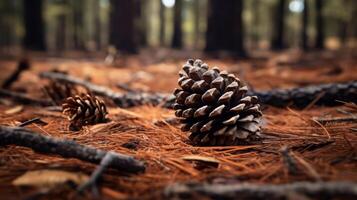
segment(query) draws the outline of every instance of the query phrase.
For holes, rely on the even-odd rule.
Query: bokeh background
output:
[[[143,48],[170,48],[228,54],[241,57],[249,55],[249,52],[260,50],[278,50],[294,48],[306,51],[320,49],[356,49],[357,23],[357,1],[351,0],[225,0],[59,0],[1,0],[0,5],[0,51],[2,55],[15,55],[27,50],[41,51],[54,54],[59,54],[70,51],[93,52],[102,52],[115,51],[125,54],[139,53]]]

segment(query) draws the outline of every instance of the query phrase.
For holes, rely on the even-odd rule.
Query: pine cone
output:
[[[43,90],[46,95],[57,105],[61,105],[65,99],[66,100],[69,96],[70,97],[75,95],[79,93],[78,92],[71,84],[65,83],[61,83],[56,81],[52,81],[52,79],[47,85],[43,87]]]
[[[229,74],[225,71],[221,71],[216,67],[209,69],[208,65],[200,60],[191,60],[190,58],[179,73],[179,77],[178,83],[181,89],[176,89],[174,93],[176,100],[174,106],[176,116],[181,118],[182,126],[182,131],[190,131],[190,139],[194,144],[203,145],[227,145],[246,144],[260,139],[260,123],[262,115],[257,96],[245,96],[248,88],[241,83],[241,81],[232,74]]]
[[[77,96],[67,98],[62,105],[63,114],[67,115],[71,123],[70,125],[70,129],[75,130],[79,130],[82,126],[87,125],[105,122],[108,121],[106,117],[107,113],[106,107],[103,101],[98,99],[98,98],[89,94],[81,95],[82,96],[76,95]]]

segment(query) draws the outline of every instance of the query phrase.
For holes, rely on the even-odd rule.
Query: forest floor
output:
[[[13,126],[38,116],[45,123],[39,124],[33,123],[26,127],[39,133],[60,138],[72,139],[79,143],[89,145],[101,149],[127,154],[145,162],[147,167],[145,173],[133,174],[125,174],[111,169],[106,172],[101,183],[101,193],[106,199],[145,198],[159,198],[165,186],[175,183],[198,182],[221,183],[246,182],[261,184],[269,183],[278,184],[300,181],[335,181],[340,180],[357,182],[357,122],[342,122],[318,123],[317,119],[333,119],[337,117],[347,117],[357,114],[357,108],[350,104],[332,107],[316,106],[312,104],[302,109],[296,109],[292,106],[283,108],[264,106],[264,121],[263,132],[273,137],[258,145],[201,147],[191,145],[185,133],[180,131],[178,124],[173,122],[174,114],[173,110],[147,105],[124,109],[116,107],[107,99],[110,122],[85,127],[79,131],[68,130],[69,121],[58,111],[53,111],[38,107],[13,103],[10,99],[0,99],[0,125]],[[38,73],[56,69],[110,88],[119,92],[126,92],[115,86],[120,82],[135,90],[161,92],[172,92],[177,85],[178,72],[188,57],[183,55],[171,59],[153,58],[149,55],[120,58],[115,66],[103,64],[103,58],[53,58],[42,56],[31,56],[31,68],[23,73],[19,79],[12,85],[11,90],[25,93],[34,98],[42,99],[47,98],[42,89],[47,81],[38,77]],[[294,52],[259,54],[249,59],[241,60],[202,58],[210,67],[217,66],[234,74],[255,90],[266,90],[276,88],[289,88],[324,83],[343,82],[357,79],[357,59],[350,54],[338,52],[331,52],[303,54]],[[0,199],[22,199],[36,194],[43,198],[62,198],[74,199],[78,198],[74,189],[65,184],[57,186],[49,192],[43,192],[43,187],[23,187],[15,186],[13,181],[28,171],[54,169],[89,176],[97,166],[75,159],[69,159],[36,153],[27,148],[14,146],[0,147]],[[0,61],[1,70],[0,83],[15,70],[18,60],[5,58]],[[289,172],[289,168],[285,163],[281,151],[284,146],[290,149],[290,154],[296,162],[297,168],[294,173]],[[186,159],[190,155],[200,156],[201,161],[194,162]],[[206,159],[214,159],[215,166],[207,164]],[[91,198],[88,191],[82,198]],[[33,182],[39,181],[34,177]]]

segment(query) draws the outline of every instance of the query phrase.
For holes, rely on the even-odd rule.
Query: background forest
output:
[[[244,1],[228,0],[222,1],[214,0],[53,0],[5,0],[0,2],[0,45],[2,53],[14,53],[23,47],[30,50],[47,51],[53,53],[76,50],[94,52],[99,51],[106,52],[111,45],[123,53],[137,53],[141,48],[152,47],[160,47],[190,50],[203,50],[207,52],[224,51],[242,56],[252,50],[269,49],[300,48],[306,50],[315,48],[322,49],[352,48],[356,46],[357,25],[355,20],[357,16],[357,2],[352,0],[268,0],[262,1],[256,0]]]

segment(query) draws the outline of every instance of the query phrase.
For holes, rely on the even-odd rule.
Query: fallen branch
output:
[[[49,101],[45,100],[36,99],[29,97],[24,94],[10,91],[2,89],[0,89],[0,97],[3,97],[10,98],[15,101],[21,104],[25,104],[43,106],[49,106],[53,104]]]
[[[92,92],[97,95],[106,97],[112,100],[117,106],[125,108],[140,105],[146,104],[150,104],[157,105],[163,102],[168,95],[157,93],[145,93],[129,92],[125,94],[113,91],[109,88],[102,86],[97,85],[81,79],[71,76],[65,74],[50,72],[44,72],[40,74],[40,78],[41,77],[68,83],[75,84],[82,86],[86,88]]]
[[[315,105],[336,105],[341,103],[335,100],[339,100],[355,102],[357,98],[357,82],[348,82],[346,83],[340,83],[326,84],[290,89],[281,89],[265,91],[258,91],[252,92],[248,95],[257,95],[262,103],[279,107],[287,106],[291,104],[297,107],[304,107],[315,101]],[[152,93],[145,93],[129,92],[125,94],[116,92],[106,87],[100,86],[78,78],[64,74],[49,72],[44,72],[40,74],[41,77],[79,85],[85,87],[97,95],[103,96],[113,100],[118,106],[123,107],[138,106],[136,105],[149,104],[156,105],[161,104],[165,107],[171,108],[174,102],[174,98],[172,94]],[[317,101],[317,97],[319,97]]]
[[[297,183],[278,185],[261,185],[245,183],[241,184],[205,184],[201,185],[197,184],[178,184],[166,187],[164,191],[164,197],[172,199],[197,199],[200,197],[209,197],[213,199],[253,199],[257,200],[264,199],[296,199],[297,195],[301,198],[301,195],[315,199],[329,199],[333,198],[350,199],[357,199],[357,184],[349,182],[318,182],[314,183],[310,182],[297,182]]]
[[[319,97],[315,104],[318,105],[324,105],[331,106],[341,104],[341,103],[335,100],[342,100],[348,102],[356,102],[357,98],[357,81],[350,81],[352,82],[340,83],[336,83],[316,85],[311,86],[288,89],[279,89],[260,92],[253,94],[258,96],[261,102],[271,105],[275,106],[280,107],[286,106],[290,104],[300,108],[304,107],[308,105]]]
[[[65,158],[76,158],[80,160],[97,164],[100,163],[107,153],[106,151],[101,150],[91,147],[83,145],[77,144],[75,141],[59,139],[42,135],[32,131],[24,128],[14,127],[0,126],[0,146],[9,145],[14,145],[26,147],[30,148],[35,151],[40,153],[49,154],[56,154],[61,156]],[[137,160],[130,156],[125,155],[118,153],[113,153],[112,161],[110,163],[109,167],[126,172],[136,173],[137,172],[141,172],[145,170],[145,166],[142,162]]]

